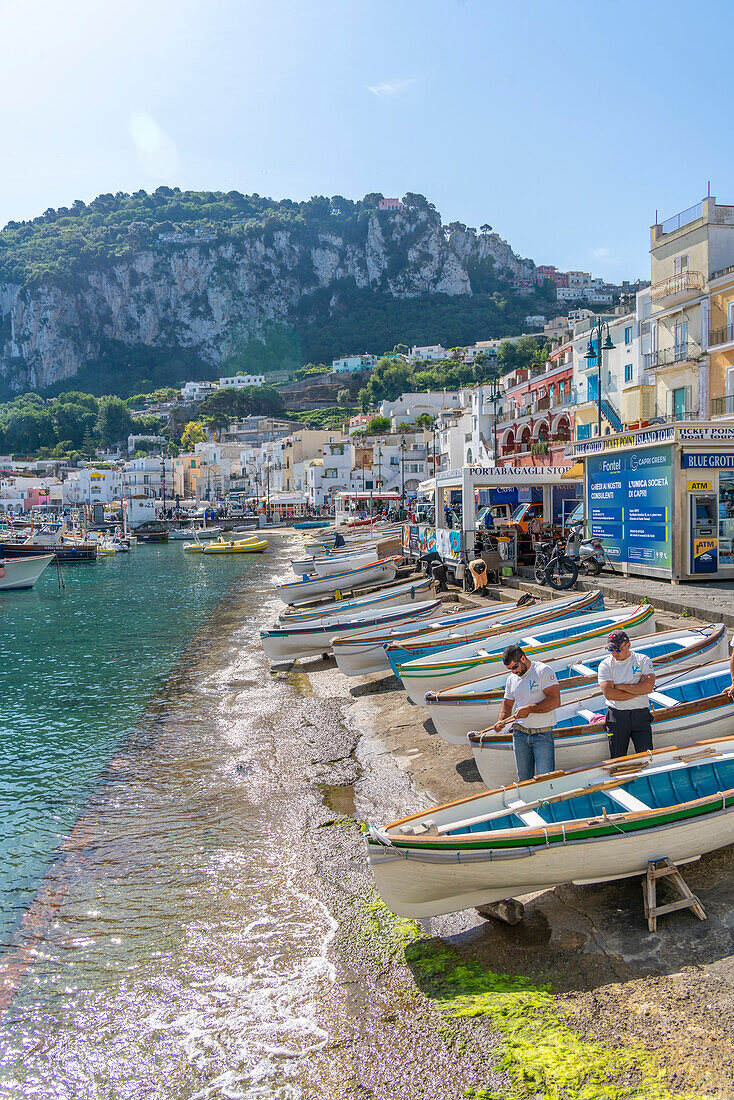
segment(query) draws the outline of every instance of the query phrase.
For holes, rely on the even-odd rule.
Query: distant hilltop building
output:
[[[219,388],[237,388],[257,386],[261,386],[265,384],[265,375],[248,375],[238,374],[234,376],[224,377],[219,378]]]
[[[200,400],[217,391],[219,387],[219,383],[211,381],[187,381],[180,391],[184,399],[191,400]]]
[[[386,211],[402,210],[405,207],[402,201],[396,198],[382,198],[379,202],[379,209]]]

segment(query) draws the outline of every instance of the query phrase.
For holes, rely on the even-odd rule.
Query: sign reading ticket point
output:
[[[673,494],[673,450],[671,446],[647,447],[634,452],[624,451],[588,456],[585,463],[591,536],[603,538],[606,552],[613,562],[664,569],[672,568],[671,518]]]

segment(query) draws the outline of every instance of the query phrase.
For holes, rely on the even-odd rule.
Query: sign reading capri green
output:
[[[661,446],[632,452],[590,456],[586,460],[586,472],[591,535],[604,539],[604,547],[612,561],[663,569],[672,569],[671,518],[673,471],[671,446]]]

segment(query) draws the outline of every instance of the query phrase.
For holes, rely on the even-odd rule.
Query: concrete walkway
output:
[[[664,581],[641,577],[624,577],[603,573],[598,577],[581,577],[574,588],[586,591],[598,589],[608,598],[636,604],[646,601],[658,609],[675,615],[688,614],[698,619],[715,623],[723,622],[730,628],[734,628],[734,581],[726,582],[717,581],[680,585],[673,585]],[[553,594],[548,586],[541,587],[521,576],[505,579],[504,585],[547,597]]]

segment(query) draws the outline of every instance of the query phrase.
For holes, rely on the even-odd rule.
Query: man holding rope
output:
[[[549,666],[540,662],[531,662],[518,645],[510,645],[503,652],[503,663],[509,671],[498,720],[493,728],[498,733],[512,720],[513,724],[513,747],[519,782],[554,770],[555,760],[553,730],[556,718],[556,710],[560,705],[560,691],[556,675]]]

